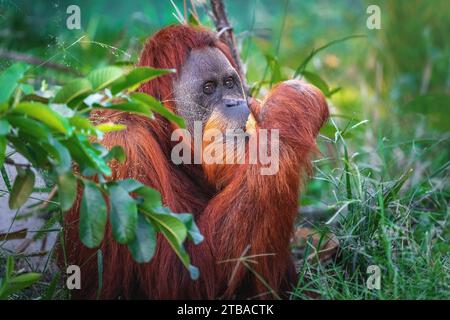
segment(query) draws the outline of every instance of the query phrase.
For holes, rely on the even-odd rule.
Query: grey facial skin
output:
[[[226,124],[226,129],[244,129],[248,116],[250,112],[248,107],[240,78],[237,73],[223,53],[216,48],[193,49],[187,60],[183,66],[178,77],[174,82],[173,86],[175,103],[177,113],[185,119],[187,129],[193,133],[194,121],[201,121],[204,125],[211,116],[218,117]]]

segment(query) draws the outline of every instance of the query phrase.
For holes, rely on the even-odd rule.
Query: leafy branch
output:
[[[154,255],[156,244],[156,232],[162,232],[193,278],[198,278],[198,270],[190,264],[190,259],[182,244],[188,238],[197,244],[203,239],[190,214],[174,214],[162,204],[161,197],[157,191],[132,179],[114,181],[110,178],[112,173],[108,163],[113,160],[123,163],[126,156],[121,147],[116,146],[108,150],[97,142],[108,132],[126,129],[124,125],[109,123],[94,124],[89,119],[90,112],[96,108],[121,110],[152,118],[155,111],[184,128],[184,120],[166,109],[163,104],[153,97],[133,91],[142,83],[174,71],[142,67],[130,69],[110,66],[95,70],[85,77],[71,80],[50,97],[45,96],[39,91],[32,90],[23,83],[28,67],[23,64],[14,64],[0,74],[0,163],[1,173],[5,172],[4,165],[15,166],[18,173],[9,192],[9,207],[16,210],[23,206],[34,190],[36,172],[45,172],[57,188],[58,201],[61,211],[68,211],[75,202],[79,185],[83,186],[80,209],[79,232],[82,243],[90,248],[98,247],[103,240],[109,214],[113,238],[119,243],[126,245],[136,262],[149,262]],[[15,162],[10,156],[17,152],[27,160],[26,164]],[[75,165],[77,172],[72,169]]]

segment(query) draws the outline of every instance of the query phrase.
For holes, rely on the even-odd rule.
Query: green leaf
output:
[[[150,211],[152,211],[156,208],[162,206],[161,197],[160,193],[156,190],[148,186],[144,185],[143,184],[140,188],[133,190],[129,190],[129,193],[133,191],[137,194],[142,197],[143,202],[141,205],[145,208]]]
[[[385,190],[383,192],[383,203],[387,204],[397,195],[401,188],[404,184],[412,175],[414,170],[410,168],[403,174],[402,175],[398,180]]]
[[[105,158],[105,162],[115,159],[119,161],[119,163],[124,163],[126,159],[126,155],[122,147],[120,146],[114,146],[108,153]]]
[[[99,69],[95,70],[90,73],[87,78],[90,82],[94,91],[100,90],[110,85],[120,77],[123,75],[123,71],[120,67],[109,66]]]
[[[7,140],[5,136],[0,136],[0,166],[3,166],[6,154]]]
[[[82,243],[88,247],[93,248],[99,246],[104,236],[105,228],[107,220],[107,207],[102,193],[94,182],[86,180],[84,182],[84,187],[81,204],[80,213],[79,232]]]
[[[265,55],[267,63],[271,71],[271,78],[270,83],[272,84],[277,83],[283,80],[284,80],[281,71],[281,67],[277,58],[272,55],[268,54]]]
[[[308,71],[304,71],[302,74],[309,82],[321,90],[324,95],[328,97],[330,93],[329,87],[327,83],[318,75],[314,73]]]
[[[84,100],[90,95],[88,94],[82,94],[69,102],[66,106],[72,110],[77,110],[84,109],[88,107],[84,102]]]
[[[78,150],[72,150],[76,153],[77,157],[77,161],[83,162],[88,164],[88,166],[98,169],[102,173],[108,176],[111,175],[111,170],[102,156],[100,151],[94,147],[95,145],[90,143],[87,138],[87,137],[83,135],[77,134],[76,136],[76,140],[70,140],[75,143],[70,145]],[[104,148],[106,152],[108,152],[106,148]]]
[[[61,276],[61,272],[57,272],[55,276],[53,278],[45,291],[43,295],[42,300],[52,300],[55,294],[57,285],[60,283]]]
[[[128,193],[133,192],[138,189],[145,186],[143,184],[133,179],[125,179],[123,180],[116,180],[115,182],[118,184],[128,192]]]
[[[4,165],[3,164],[0,168],[0,173],[7,189],[9,193],[12,189],[11,183],[9,178],[8,173],[7,173]],[[5,141],[5,152],[6,150],[6,139]]]
[[[72,126],[76,128],[76,130],[80,133],[97,136],[96,127],[92,125],[92,124],[89,119],[86,118],[81,116],[74,116],[70,118],[69,117],[69,121]]]
[[[153,212],[150,216],[152,220],[165,235],[169,234],[171,239],[175,240],[177,244],[181,246],[186,238],[187,234],[187,229],[185,225],[178,219],[168,214],[162,214]]]
[[[8,139],[9,141],[12,145],[15,150],[22,155],[29,161],[33,164],[37,163],[36,159],[36,155],[32,153],[28,145],[24,144],[23,140],[17,137],[13,136],[9,136]]]
[[[188,17],[188,24],[192,26],[197,26],[201,25],[197,18],[191,13],[190,13]]]
[[[185,259],[182,246],[183,242],[186,238],[187,234],[187,230],[184,224],[179,220],[173,217],[168,214],[162,214],[146,211],[145,211],[147,216],[155,226],[157,230],[163,233],[163,234],[171,245],[177,252],[183,262],[187,266],[189,263],[189,261]]]
[[[65,211],[69,210],[72,206],[77,196],[77,180],[71,172],[65,173],[57,176],[58,193],[61,210]]]
[[[48,154],[49,158],[51,162],[55,167],[57,174],[63,174],[72,170],[72,159],[69,150],[57,140],[51,136],[48,143],[42,143],[42,148],[47,152],[44,154]]]
[[[113,236],[120,244],[125,244],[134,239],[137,226],[138,214],[135,200],[129,195],[127,191],[117,184],[111,184],[108,186],[110,205],[110,216]]]
[[[182,221],[185,225],[187,229],[188,233],[188,237],[197,245],[198,244],[204,240],[204,238],[194,221],[194,216],[191,214],[183,213],[185,214],[179,213],[175,214],[172,215]]]
[[[96,299],[99,300],[100,298],[103,286],[103,254],[101,250],[102,249],[97,250],[97,265],[98,283]]]
[[[148,117],[152,117],[152,113],[147,105],[144,104],[139,102],[127,102],[123,103],[115,104],[107,107],[110,109],[113,109],[120,110],[128,112],[140,114]]]
[[[26,133],[21,133],[18,138],[21,143],[25,140],[30,154],[32,154],[31,158],[27,158],[32,166],[46,170],[49,169],[49,158],[47,153],[42,144],[37,141],[34,137],[24,134]],[[10,142],[12,137],[9,136]],[[45,144],[48,145],[50,144]]]
[[[8,121],[4,119],[0,119],[0,136],[3,136],[8,134],[9,132],[11,127]]]
[[[92,85],[89,80],[84,78],[76,79],[69,82],[60,89],[57,93],[53,101],[54,103],[61,104],[66,104],[78,97],[92,92]]]
[[[104,133],[108,133],[109,132],[125,130],[126,129],[126,125],[121,124],[117,124],[110,122],[106,122],[108,123],[102,123],[98,125],[95,126],[96,129]]]
[[[10,123],[13,127],[18,128],[20,132],[24,132],[34,137],[39,140],[43,141],[47,141],[49,137],[50,132],[46,126],[35,120],[25,117],[21,115],[8,115],[7,118]]]
[[[14,271],[14,260],[13,256],[9,256],[7,257],[6,266],[6,279],[8,282],[10,278],[11,278]]]
[[[26,95],[29,95],[33,93],[34,91],[34,90],[33,86],[25,83],[20,83],[19,86],[20,90]]]
[[[336,87],[330,90],[328,96],[326,97],[331,97],[342,89],[341,87]]]
[[[69,150],[71,155],[74,160],[78,165],[81,173],[85,176],[91,176],[97,174],[98,168],[96,164],[85,152],[83,148],[80,143],[76,137],[72,137],[68,140],[62,141],[62,144]]]
[[[134,64],[135,64],[134,61],[126,60],[117,60],[119,61],[115,61],[113,65],[116,66],[122,67],[126,67],[133,68]]]
[[[149,107],[152,110],[160,114],[167,119],[177,124],[181,128],[185,128],[185,122],[183,118],[175,114],[170,111],[159,101],[153,97],[143,93],[135,93],[131,94],[132,99],[133,99],[142,103]]]
[[[35,181],[35,176],[34,172],[30,169],[24,170],[18,170],[18,174],[13,185],[9,200],[9,207],[12,209],[16,209],[23,205],[32,193]]]
[[[359,38],[366,38],[366,36],[364,35],[350,35],[352,36],[347,36],[340,39],[335,40],[331,41],[320,47],[316,49],[313,49],[309,55],[305,58],[296,70],[294,74],[294,78],[297,78],[296,77],[304,72],[306,67],[313,57],[320,52],[333,45],[336,44],[352,39]]]
[[[8,108],[8,103],[6,102],[2,103],[0,103],[0,112],[3,112],[7,110]]]
[[[182,245],[182,243],[185,239],[187,235],[187,230],[185,225],[178,219],[172,216],[168,210],[161,210],[161,212],[166,211],[164,214],[146,211],[142,211],[149,217],[151,221],[154,225],[158,231],[162,233],[183,264],[188,270],[192,279],[197,279],[199,274],[198,269],[190,264],[190,260],[189,256],[186,251]]]
[[[52,110],[46,105],[36,102],[22,102],[13,109],[13,113],[23,114],[40,121],[50,127],[62,133],[67,134],[71,134],[71,128],[67,119],[66,119],[61,116],[56,112]]]
[[[189,265],[188,268],[188,270],[190,274],[191,279],[193,280],[197,280],[199,278],[200,272],[199,274],[199,269],[196,267],[192,265]]]
[[[19,63],[17,63],[12,65],[5,70],[0,74],[0,104],[8,100],[14,91],[18,84],[18,82],[23,76],[27,69],[26,65]]]
[[[12,278],[8,281],[4,290],[2,290],[1,295],[2,298],[6,298],[12,294],[29,287],[33,284],[40,280],[42,276],[42,274],[36,273],[26,273]]]
[[[133,257],[133,259],[139,263],[149,262],[153,256],[155,252],[157,240],[156,237],[156,232],[152,224],[147,221],[143,215],[139,214],[137,224],[137,229],[135,234],[135,238],[128,244],[128,248]]]
[[[12,284],[16,285],[21,288],[20,289],[28,287],[37,281],[42,277],[42,275],[38,273],[27,273],[15,277],[11,279],[10,279],[9,283]]]
[[[131,71],[127,74],[121,77],[112,85],[111,90],[112,94],[116,94],[121,91],[125,89],[134,88],[138,86],[142,83],[149,81],[159,76],[175,72],[175,70],[171,69],[157,69],[149,67],[137,67]]]

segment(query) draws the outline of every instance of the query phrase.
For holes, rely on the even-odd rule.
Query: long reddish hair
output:
[[[264,176],[260,174],[261,164],[231,165],[220,191],[205,181],[205,173],[200,165],[175,165],[171,160],[171,135],[173,127],[168,120],[157,115],[155,120],[134,114],[102,108],[92,116],[98,122],[110,122],[126,124],[126,130],[109,132],[100,143],[109,148],[116,145],[122,146],[126,154],[126,160],[124,164],[112,163],[113,179],[133,178],[156,189],[161,193],[164,204],[174,212],[191,212],[205,240],[197,246],[188,240],[185,244],[193,265],[198,266],[201,274],[197,281],[192,281],[186,269],[168,243],[159,235],[155,254],[150,263],[140,264],[134,262],[126,246],[117,243],[113,238],[109,223],[101,247],[103,255],[102,287],[101,298],[111,299],[119,297],[130,298],[136,297],[165,299],[188,298],[246,298],[255,296],[266,298],[273,295],[261,295],[267,292],[286,292],[296,280],[293,261],[290,254],[289,243],[298,209],[298,195],[301,179],[310,167],[310,157],[315,148],[315,139],[321,126],[328,116],[328,110],[325,99],[318,89],[297,80],[276,85],[258,109],[263,116],[256,128],[280,129],[280,171],[275,175]],[[215,47],[222,51],[231,63],[235,64],[227,47],[211,32],[201,28],[176,25],[164,28],[148,40],[141,55],[139,65],[180,70],[192,49],[207,47]],[[75,293],[78,298],[95,298],[98,285],[98,270],[95,255],[97,249],[89,249],[80,242],[78,227],[81,192],[80,188],[75,206],[65,215],[64,222],[67,262],[81,267],[82,290]],[[178,74],[170,74],[152,80],[142,85],[140,91],[166,101],[165,105],[176,112],[172,97],[173,81]],[[251,271],[235,260],[245,254],[255,260]]]

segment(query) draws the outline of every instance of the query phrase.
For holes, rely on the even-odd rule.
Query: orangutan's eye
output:
[[[230,89],[233,88],[233,87],[235,83],[233,77],[231,77],[227,78],[224,82],[224,86]]]
[[[203,86],[203,92],[208,95],[213,94],[216,88],[216,87],[215,83],[211,81],[207,81]]]

